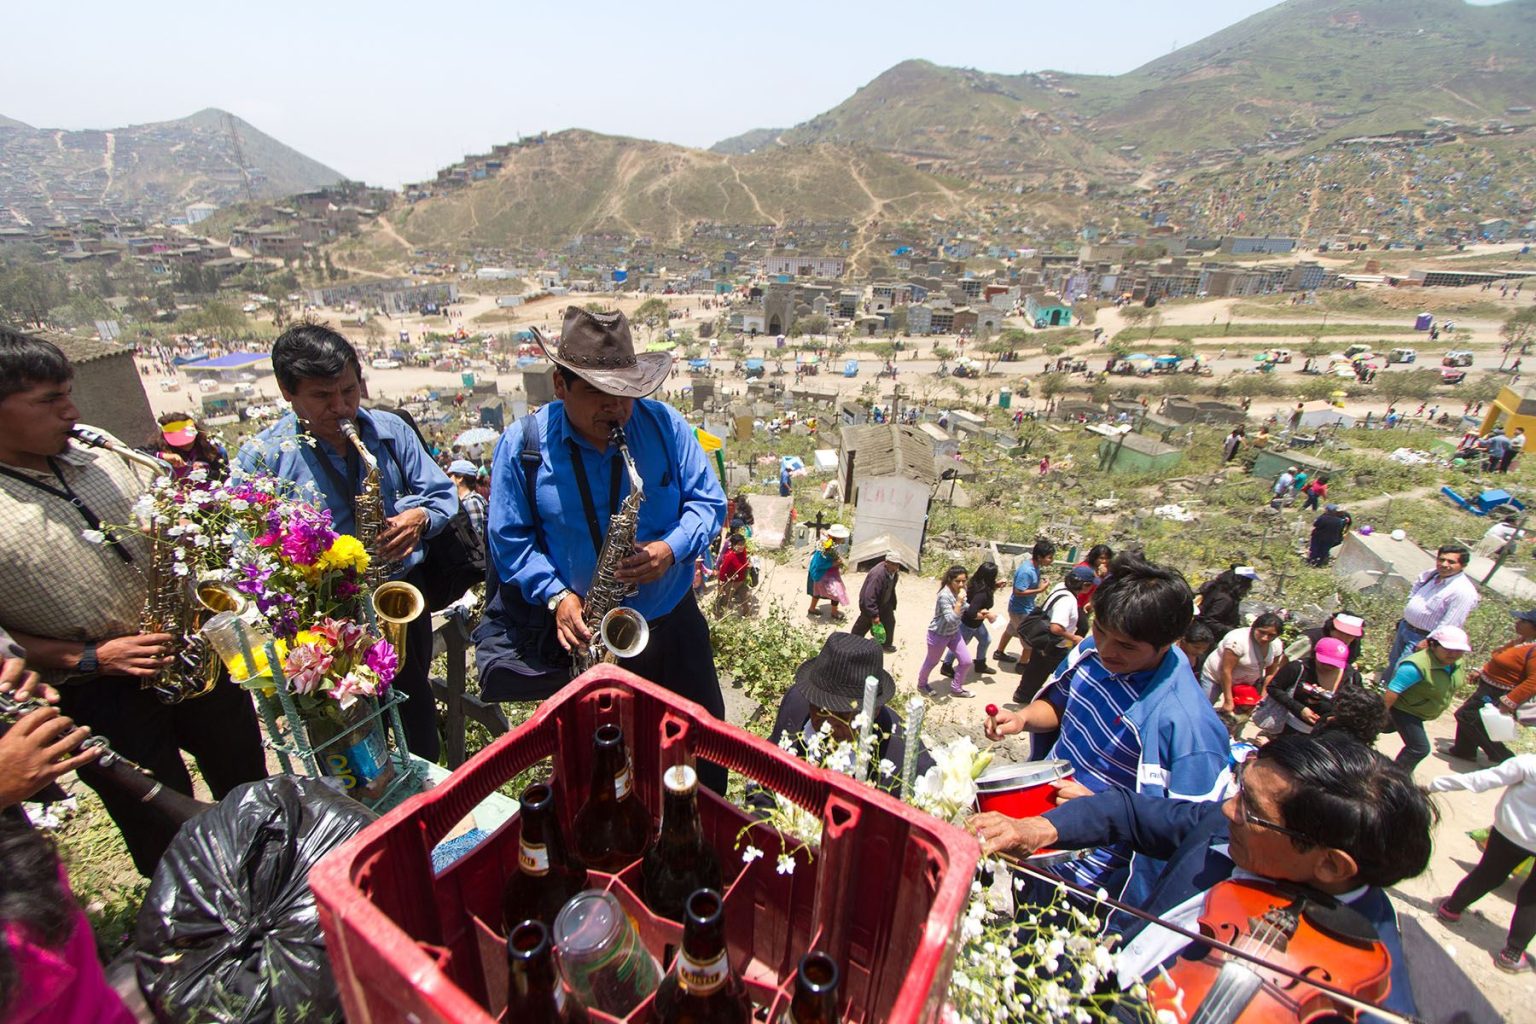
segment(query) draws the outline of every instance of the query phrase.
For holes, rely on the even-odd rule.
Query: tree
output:
[[[1039,391],[1040,397],[1049,402],[1065,391],[1068,383],[1068,374],[1056,372],[1049,372],[1034,378],[1033,384]]]
[[[631,319],[646,326],[652,337],[659,326],[664,326],[669,322],[670,310],[665,300],[655,297],[644,301],[636,310]]]
[[[1153,314],[1152,309],[1142,305],[1130,305],[1121,308],[1120,313],[1121,319],[1133,330],[1142,327]]]
[[[1095,323],[1098,304],[1090,299],[1083,298],[1072,304],[1072,313],[1080,325],[1091,325]]]
[[[210,301],[197,310],[187,315],[183,321],[189,329],[223,337],[236,337],[247,335],[250,327],[247,317],[237,308],[230,304],[218,301]]]
[[[801,317],[796,317],[791,325],[790,334],[794,337],[799,337],[805,335],[824,335],[830,327],[830,320],[823,314],[812,314]]]
[[[1379,373],[1373,383],[1374,392],[1377,397],[1391,404],[1410,398],[1427,398],[1435,393],[1435,389],[1441,383],[1438,371],[1430,369],[1416,369],[1416,370]]]
[[[909,335],[909,314],[907,305],[898,305],[890,312],[890,330],[905,335]]]
[[[50,310],[65,303],[68,297],[68,280],[63,271],[55,266],[37,263],[15,261],[0,267],[0,312],[6,320],[39,328],[46,326]]]
[[[1500,329],[1500,336],[1505,339],[1504,356],[1500,364],[1501,370],[1512,349],[1521,348],[1536,335],[1536,307],[1529,307],[1514,314],[1506,320]]]
[[[955,356],[955,351],[945,346],[935,346],[932,352],[932,357],[941,361],[947,361]]]

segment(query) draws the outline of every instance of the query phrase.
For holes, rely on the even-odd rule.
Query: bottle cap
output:
[[[690,766],[680,764],[667,769],[664,774],[663,781],[665,788],[670,792],[680,794],[690,793],[696,790],[697,784],[697,775],[695,769]]]

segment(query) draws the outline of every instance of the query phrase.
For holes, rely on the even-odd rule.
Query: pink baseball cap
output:
[[[1341,641],[1333,638],[1324,638],[1316,644],[1314,652],[1315,658],[1318,664],[1341,668],[1347,667],[1349,661],[1349,654],[1347,646]]]
[[[1471,650],[1469,639],[1465,631],[1459,627],[1449,626],[1441,626],[1430,633],[1427,639],[1446,649],[1457,651],[1467,652]]]
[[[1354,615],[1344,614],[1336,614],[1332,621],[1332,628],[1342,633],[1352,636],[1359,637],[1363,636],[1363,618]]]

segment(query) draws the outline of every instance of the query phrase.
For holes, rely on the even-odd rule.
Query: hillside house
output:
[[[1025,297],[1025,317],[1032,325],[1049,327],[1070,326],[1072,314],[1070,308],[1062,303],[1058,297],[1039,293],[1032,293]]]
[[[1226,236],[1221,239],[1221,251],[1232,255],[1255,254],[1289,254],[1297,249],[1298,240],[1293,237]]]

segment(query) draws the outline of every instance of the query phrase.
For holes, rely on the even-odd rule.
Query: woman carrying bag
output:
[[[1266,689],[1265,699],[1251,716],[1255,726],[1268,735],[1293,734],[1310,734],[1329,715],[1336,696],[1341,689],[1362,687],[1361,674],[1350,665],[1348,646],[1336,638],[1326,637],[1317,642],[1310,654],[1302,660],[1286,663],[1275,675]]]
[[[841,605],[848,603],[848,597],[841,575],[842,558],[836,546],[849,536],[846,526],[834,525],[820,542],[810,561],[807,578],[807,592],[810,597],[810,605],[807,612],[808,617],[816,618],[819,600],[828,600],[832,607],[831,617],[836,621],[843,621],[846,617],[840,610]]]
[[[1455,738],[1447,753],[1452,757],[1475,763],[1480,750],[1486,753],[1491,763],[1498,764],[1508,760],[1514,753],[1506,744],[1491,738],[1482,716],[1483,708],[1492,705],[1505,714],[1515,715],[1536,693],[1536,609],[1513,613],[1515,639],[1496,649],[1481,668],[1470,672],[1468,678],[1476,687],[1471,696],[1455,711],[1456,729]]]

